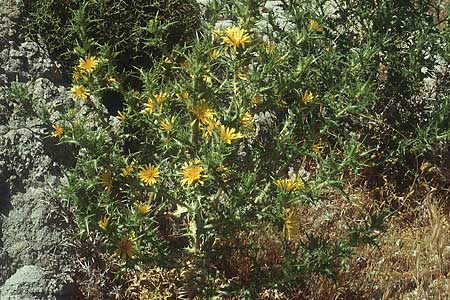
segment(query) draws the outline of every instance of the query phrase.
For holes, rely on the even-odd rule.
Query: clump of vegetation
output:
[[[195,1],[177,0],[153,1],[92,1],[76,0],[60,1],[53,0],[49,1],[25,1],[27,7],[28,19],[25,26],[33,37],[39,34],[52,55],[62,62],[66,73],[71,73],[70,67],[78,60],[79,55],[83,56],[90,51],[108,51],[108,58],[114,58],[114,65],[120,72],[125,71],[130,72],[136,67],[151,67],[153,59],[169,51],[176,44],[189,40],[199,25],[199,8]],[[164,23],[165,27],[156,27],[151,25],[155,21]]]
[[[209,299],[216,297],[243,299],[270,299],[276,294],[292,300],[310,276],[327,276],[334,279],[347,268],[358,247],[375,244],[382,229],[386,211],[397,207],[372,205],[352,219],[341,212],[342,220],[325,214],[316,218],[317,224],[330,219],[330,228],[319,230],[304,212],[342,198],[352,202],[345,189],[348,183],[363,183],[378,188],[389,182],[395,192],[411,191],[419,179],[439,170],[438,160],[448,148],[448,89],[445,84],[448,61],[448,27],[441,19],[436,2],[342,1],[335,8],[327,1],[299,1],[282,4],[280,10],[271,11],[242,2],[223,5],[214,1],[205,12],[213,21],[231,15],[231,24],[220,29],[206,22],[191,43],[177,44],[166,43],[151,67],[139,65],[138,80],[143,84],[139,90],[125,86],[115,71],[117,60],[102,48],[91,47],[95,43],[83,33],[83,27],[72,27],[83,38],[79,42],[80,56],[74,65],[72,88],[74,104],[54,126],[53,137],[78,146],[80,150],[76,167],[69,173],[65,196],[75,205],[81,235],[101,236],[100,251],[106,255],[110,271],[133,281],[145,281],[146,295],[157,294],[157,279],[140,280],[138,271],[144,265],[142,275],[159,273],[174,280],[166,283],[171,294],[190,299]],[[99,101],[105,91],[115,91],[123,97],[124,105],[111,116]],[[170,25],[155,12],[155,18],[146,23],[144,32],[163,32]],[[94,22],[88,15],[80,14],[80,22]],[[432,80],[431,91],[427,92],[427,77]],[[135,283],[128,290],[137,293]],[[147,39],[141,36],[138,42],[147,43]]]

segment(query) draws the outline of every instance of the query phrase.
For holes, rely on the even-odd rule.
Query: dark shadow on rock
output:
[[[69,300],[80,299],[84,299],[84,297],[81,291],[80,292],[80,287],[75,283],[69,283],[64,286],[63,286],[61,290],[57,292],[55,296],[56,300]]]
[[[44,152],[47,156],[51,158],[53,162],[56,162],[58,166],[55,170],[50,170],[51,175],[61,175],[61,166],[68,168],[74,168],[76,164],[76,153],[78,153],[78,147],[74,145],[68,144],[58,144],[56,138],[46,138],[42,140]]]
[[[117,116],[118,112],[119,111],[123,111],[124,107],[124,98],[122,94],[118,92],[110,90],[107,90],[103,93],[102,98],[102,102],[111,116]]]
[[[13,273],[11,268],[12,260],[8,255],[7,252],[2,249],[2,245],[0,245],[0,288],[5,282]],[[1,292],[0,295],[1,297]]]
[[[11,193],[9,185],[5,182],[0,182],[0,217],[5,216],[7,216],[12,207],[10,199],[11,197]],[[0,238],[1,236],[1,226],[0,228]]]

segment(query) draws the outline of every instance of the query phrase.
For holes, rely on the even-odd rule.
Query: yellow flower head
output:
[[[312,151],[318,154],[320,154],[323,148],[323,146],[319,144],[313,144],[312,147]]]
[[[144,108],[142,111],[141,109],[141,113],[152,113],[154,112],[156,107],[156,104],[150,97],[145,104],[144,102]]]
[[[251,99],[250,104],[252,108],[254,108],[261,104],[262,102],[262,96],[260,95],[256,95]]]
[[[149,213],[151,209],[151,206],[147,203],[139,201],[137,202],[134,203],[134,204],[137,210],[140,214],[145,215]]]
[[[212,120],[214,113],[210,108],[206,102],[202,102],[193,106],[190,111],[195,115],[196,119],[191,125],[192,125],[197,121],[201,123],[202,124],[206,124],[211,120]]]
[[[118,111],[118,115],[116,117],[122,124],[125,123],[126,117],[126,116],[121,113],[123,112]]]
[[[283,217],[284,221],[283,228],[283,233],[285,236],[287,240],[291,240],[292,232],[292,231],[294,228],[294,211],[292,208],[284,209],[283,207]]]
[[[81,100],[86,101],[89,95],[90,95],[89,91],[85,89],[82,85],[74,85],[71,90],[72,93],[75,100]]]
[[[218,166],[217,165],[216,170],[219,174],[220,173],[228,172],[229,170],[229,168],[222,164]]]
[[[82,71],[80,72],[85,72],[89,74],[94,70],[96,66],[101,60],[98,58],[94,56],[88,56],[84,58],[80,58],[79,61],[78,68]]]
[[[52,127],[54,130],[52,134],[50,135],[53,137],[61,138],[63,134],[63,127],[59,125],[52,125]]]
[[[78,67],[78,66],[74,68],[74,73],[73,71],[72,77],[73,81],[77,81],[81,79],[81,71]]]
[[[100,178],[101,183],[104,187],[105,191],[110,192],[111,192],[112,184],[112,174],[111,170],[105,170],[101,173]]]
[[[303,189],[304,184],[300,177],[295,177],[297,178],[289,178],[279,179],[275,181],[275,185],[281,190],[288,193],[292,191],[296,191],[301,189],[302,187]]]
[[[236,130],[233,128],[227,128],[226,126],[222,125],[221,125],[219,129],[219,135],[223,142],[227,144],[231,144],[232,140],[241,138],[244,136],[240,133],[234,131]]]
[[[184,60],[181,64],[181,65],[185,70],[189,70],[191,68],[191,64],[188,60]]]
[[[162,104],[166,101],[167,97],[167,93],[165,92],[160,91],[159,93],[153,93],[153,95],[157,104],[161,105]]]
[[[264,46],[265,46],[265,49],[267,53],[273,53],[275,50],[277,46],[277,44],[276,43],[272,41],[267,41],[269,42],[266,42]]]
[[[225,36],[222,38],[224,43],[228,45],[234,49],[234,51],[236,51],[238,47],[244,47],[245,43],[249,42],[250,41],[250,37],[247,33],[246,35],[246,30],[239,27],[234,26],[226,29],[225,30]]]
[[[209,52],[209,57],[211,60],[215,60],[221,56],[221,52],[219,50],[215,49],[213,51]]]
[[[200,162],[199,160],[194,160],[196,161],[185,162],[182,167],[181,171],[179,171],[179,174],[183,175],[184,178],[181,181],[181,185],[183,186],[187,185],[188,187],[192,184],[197,182],[201,184],[203,184],[203,180],[202,179],[207,177],[208,176],[201,173],[205,170],[200,165],[199,166]]]
[[[178,100],[183,101],[187,99],[188,99],[189,95],[190,94],[186,91],[184,91],[180,93],[176,93],[176,96]]]
[[[172,130],[175,122],[175,118],[176,119],[173,115],[170,119],[166,118],[165,118],[163,122],[160,123],[160,128],[163,130],[168,132],[168,131]]]
[[[307,90],[303,93],[302,98],[302,100],[305,105],[309,104],[310,103],[314,100],[315,96],[311,91]]]
[[[282,107],[286,107],[287,105],[287,104],[286,100],[281,97],[279,97],[276,101],[277,105],[278,105]]]
[[[207,121],[206,126],[200,126],[200,130],[202,131],[202,136],[205,138],[211,136],[212,136],[212,132],[220,125],[220,121],[216,120],[213,118],[212,118]]]
[[[323,29],[316,20],[312,19],[310,21],[310,29],[317,32],[323,32]]]
[[[109,217],[105,215],[103,215],[98,222],[98,225],[101,229],[106,231],[107,227],[109,223]]]
[[[135,162],[133,161],[132,163],[123,168],[122,169],[122,174],[125,178],[126,177],[131,174],[134,170],[134,166]]]
[[[127,235],[126,235],[122,237],[117,246],[116,252],[115,253],[124,260],[128,258],[133,258],[133,256],[135,252],[135,244],[133,240]]]
[[[217,38],[223,35],[223,31],[224,33],[223,29],[217,28],[215,29],[213,29],[212,32],[212,41],[213,41]]]
[[[146,166],[142,167],[140,173],[139,171],[138,175],[141,181],[145,184],[150,186],[155,184],[159,175],[159,168],[150,164]]]
[[[248,112],[247,112],[243,114],[240,119],[240,123],[245,127],[251,128],[253,126],[254,122],[254,117]]]
[[[106,79],[107,85],[110,86],[115,86],[113,85],[117,84],[117,80],[115,76],[113,75],[108,75]]]
[[[248,75],[245,73],[238,73],[237,76],[238,78],[245,81],[248,80]]]
[[[169,64],[173,63],[172,62],[172,60],[170,56],[165,56],[164,59],[164,63]]]
[[[222,164],[216,167],[216,171],[223,180],[226,180],[228,176],[229,176],[231,172],[229,168],[226,166]]]
[[[202,78],[203,82],[207,85],[208,85],[208,86],[212,84],[212,80],[211,76],[207,75],[203,75]]]

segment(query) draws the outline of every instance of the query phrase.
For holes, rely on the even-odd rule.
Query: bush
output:
[[[71,69],[78,59],[78,55],[84,56],[104,48],[115,56],[114,64],[119,71],[131,71],[135,67],[150,67],[153,60],[171,49],[175,44],[184,42],[193,37],[195,31],[199,26],[199,7],[194,1],[180,0],[150,1],[88,1],[78,0],[58,1],[52,0],[50,1],[26,1],[28,19],[25,26],[33,36],[40,35],[51,54],[61,61],[67,74],[71,73]],[[148,24],[156,20],[167,25],[162,31],[154,32]]]
[[[76,106],[69,110],[59,125],[65,130],[60,142],[77,144],[80,148],[77,167],[71,172],[65,194],[76,205],[81,234],[99,233],[104,239],[104,251],[112,254],[112,270],[127,271],[137,263],[177,270],[182,279],[179,288],[189,298],[210,298],[222,294],[253,300],[266,289],[274,288],[293,296],[300,282],[317,273],[333,277],[346,267],[357,246],[375,243],[385,215],[377,211],[368,211],[364,222],[345,223],[338,232],[318,232],[302,225],[301,210],[333,200],[337,192],[345,197],[344,184],[369,172],[381,178],[396,180],[399,185],[412,182],[418,171],[411,158],[417,162],[436,156],[435,149],[448,149],[448,90],[444,84],[445,71],[437,67],[448,64],[448,26],[437,27],[432,2],[384,1],[342,1],[334,8],[326,1],[298,1],[282,5],[282,14],[242,2],[225,5],[213,2],[206,13],[212,20],[221,20],[223,15],[231,16],[232,25],[219,30],[207,22],[192,42],[163,49],[165,55],[154,59],[152,67],[140,66],[139,74],[142,90],[126,88],[110,74],[115,67],[107,52],[84,54],[75,69],[72,89]],[[99,101],[105,90],[119,91],[123,97],[124,105],[115,118],[108,115]],[[158,18],[146,25],[146,31],[163,32],[167,25]],[[434,78],[434,94],[424,94],[426,77]],[[93,44],[88,40],[80,40],[80,46]]]

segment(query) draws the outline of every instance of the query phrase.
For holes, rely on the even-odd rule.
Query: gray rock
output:
[[[75,261],[74,250],[71,245],[72,224],[70,213],[65,212],[62,200],[55,195],[62,179],[62,171],[65,167],[64,162],[70,154],[66,149],[56,145],[56,141],[49,137],[52,122],[58,121],[61,108],[71,104],[68,88],[61,84],[61,74],[58,64],[51,59],[45,47],[25,37],[20,31],[21,18],[24,7],[22,1],[10,0],[0,0],[0,296],[0,300],[25,299],[53,300],[73,299],[74,288],[69,275],[75,271]]]
[[[50,276],[40,267],[32,265],[26,265],[17,270],[17,271],[14,275],[10,277],[0,289],[0,299],[5,300],[48,300],[67,299],[67,290],[70,288],[62,282]]]
[[[62,75],[60,69],[60,65],[50,59],[49,55],[44,46],[28,39],[28,38],[21,35],[18,24],[24,7],[22,1],[8,0],[0,0],[0,86],[6,86],[17,80],[23,82],[42,77],[50,79],[55,82],[62,80]]]
[[[59,219],[57,207],[52,207],[49,203],[55,200],[50,193],[43,188],[30,188],[24,193],[17,193],[11,199],[11,204],[13,208],[9,213],[3,224],[3,232],[4,248],[9,257],[13,258],[12,267],[16,268],[22,265],[28,265],[32,264],[46,268],[50,268],[59,273],[67,270],[68,267],[60,263],[70,259],[70,247],[67,242],[68,238],[67,231],[69,224],[63,220]]]

